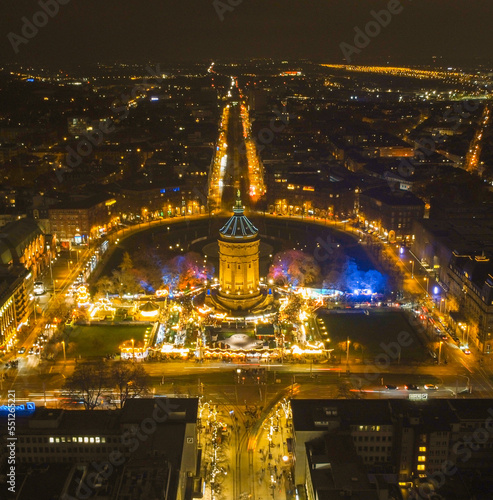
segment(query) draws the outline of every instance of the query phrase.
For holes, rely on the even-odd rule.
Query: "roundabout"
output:
[[[168,261],[160,260],[160,267],[156,269],[161,282],[155,289],[132,297],[110,297],[110,307],[130,311],[124,316],[134,321],[147,320],[158,324],[148,355],[160,359],[221,359],[225,361],[251,362],[293,361],[303,359],[327,362],[338,347],[314,328],[317,310],[346,300],[345,295],[329,283],[322,283],[321,271],[327,274],[327,262],[333,267],[337,265],[338,252],[368,267],[368,263],[358,258],[366,251],[352,235],[338,231],[315,220],[300,220],[293,218],[263,216],[257,212],[250,212],[247,218],[238,192],[232,215],[228,218],[218,217],[193,221],[173,221],[168,227],[150,228],[148,232],[119,242],[123,256],[127,252],[136,260],[143,249],[161,249]],[[300,267],[296,271],[307,276],[306,264],[320,268],[308,285],[300,281],[289,266]],[[116,263],[106,272],[107,276],[120,266]],[[108,320],[108,314],[103,311],[98,317]],[[135,353],[126,343],[124,351]],[[133,277],[124,273],[124,281]]]

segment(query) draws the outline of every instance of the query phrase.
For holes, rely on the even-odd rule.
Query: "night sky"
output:
[[[59,12],[26,44],[20,44],[16,55],[7,36],[10,32],[21,35],[24,15],[30,20],[41,10],[38,0],[3,0],[0,24],[0,62],[22,62],[65,65],[98,62],[128,62],[218,59],[238,59],[264,57],[293,59],[304,58],[337,63],[344,63],[340,46],[341,42],[353,44],[355,26],[362,28],[372,19],[371,11],[385,8],[389,0],[216,0],[216,7],[229,2],[239,4],[225,12],[221,21],[212,0],[58,0],[69,3],[60,6]],[[353,59],[353,63],[430,63],[433,56],[442,56],[444,62],[475,65],[493,59],[493,6],[491,0],[390,0],[401,4],[403,11],[392,16],[389,24]]]

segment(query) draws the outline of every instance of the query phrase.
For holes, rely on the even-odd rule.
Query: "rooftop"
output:
[[[42,234],[42,232],[37,222],[34,219],[24,218],[10,223],[3,227],[0,232],[0,241],[1,245],[0,250],[3,264],[7,264],[12,258],[19,259],[23,254],[26,247],[30,245],[35,238]]]
[[[424,207],[424,202],[414,194],[408,191],[398,190],[394,191],[388,186],[384,187],[378,187],[367,190],[360,194],[362,195],[360,196],[374,199],[388,206],[415,206]]]
[[[238,190],[238,195],[235,206],[233,207],[234,214],[219,231],[222,238],[228,239],[246,239],[250,240],[258,236],[258,230],[244,214],[244,209],[240,197],[240,193]]]
[[[427,231],[431,233],[446,247],[451,250],[456,250],[460,252],[470,252],[493,251],[493,219],[489,216],[475,218],[471,217],[460,219],[454,219],[450,218],[446,219],[423,219],[418,223]]]
[[[111,199],[112,197],[106,194],[98,194],[98,195],[65,201],[51,207],[50,206],[50,210],[64,210],[68,209],[73,210],[88,209],[107,201]]]
[[[331,400],[309,399],[295,399],[291,401],[293,417],[293,427],[298,431],[314,431],[327,426],[324,422],[335,421],[340,421],[341,425],[385,425],[392,424],[391,406],[388,400],[368,400],[364,401],[364,412],[362,412],[363,402],[356,400]]]
[[[367,471],[360,458],[355,451],[353,444],[349,436],[345,435],[328,434],[321,439],[306,444],[311,476],[314,489],[318,498],[327,500],[344,497],[345,498],[371,500],[378,498],[375,487],[369,483]]]

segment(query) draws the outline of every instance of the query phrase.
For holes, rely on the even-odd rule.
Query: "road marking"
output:
[[[471,369],[467,366],[463,360],[461,359],[460,361],[463,366],[471,373],[473,373]]]

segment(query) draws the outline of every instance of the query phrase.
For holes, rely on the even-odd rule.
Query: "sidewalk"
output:
[[[288,451],[287,440],[292,438],[291,424],[282,410],[277,407],[268,418],[264,420],[264,424],[258,435],[256,448],[253,452],[253,468],[255,472],[255,499],[263,500],[270,498],[282,500],[291,500],[295,498],[295,490],[292,478],[292,457]]]

